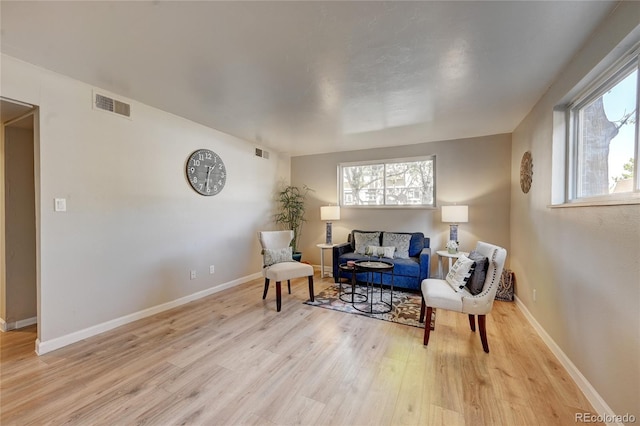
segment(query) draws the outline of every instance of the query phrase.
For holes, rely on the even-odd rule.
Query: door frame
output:
[[[6,323],[7,308],[6,301],[7,284],[6,279],[6,247],[5,182],[5,133],[8,126],[32,116],[33,134],[34,189],[35,229],[36,297],[36,321],[38,325],[38,341],[40,334],[40,314],[41,310],[40,295],[40,226],[41,222],[40,207],[40,177],[39,110],[37,106],[6,98],[0,96],[0,102],[5,105],[9,103],[18,108],[14,116],[8,118],[3,115],[0,121],[1,128],[0,139],[0,256],[0,333],[33,324],[33,321],[26,320]],[[25,110],[20,112],[21,107]]]

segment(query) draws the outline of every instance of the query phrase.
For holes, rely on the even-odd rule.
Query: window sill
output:
[[[604,198],[576,201],[559,204],[548,205],[547,208],[563,208],[586,207],[612,206],[621,205],[633,205],[640,204],[640,193],[633,193],[624,197],[612,198]]]

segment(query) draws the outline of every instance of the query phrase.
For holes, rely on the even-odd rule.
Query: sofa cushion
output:
[[[394,269],[393,273],[397,276],[408,276],[418,278],[420,277],[420,265],[418,261],[414,258],[401,259],[397,258],[393,260],[394,265]]]
[[[393,232],[396,234],[403,234],[410,235],[411,237],[409,248],[409,257],[415,257],[420,255],[420,253],[425,246],[425,238],[422,232],[411,233],[399,232]],[[383,232],[382,237],[384,241],[384,234],[388,232]]]
[[[409,258],[409,250],[411,239],[411,234],[396,233],[384,232],[383,237],[382,246],[393,246],[396,248],[395,253],[395,258],[405,259]]]
[[[364,255],[366,250],[366,246],[379,246],[380,240],[380,232],[366,232],[354,231],[353,233],[355,242],[354,251],[358,254]]]
[[[391,263],[394,263],[394,270],[393,272],[395,276],[406,276],[418,278],[420,277],[420,262],[415,258],[410,258],[406,259],[393,259]],[[367,260],[370,258],[365,255],[360,255],[354,252],[347,252],[340,256],[339,261],[340,265],[348,261]]]
[[[352,251],[355,251],[355,234],[358,233],[369,233],[380,232],[378,231],[357,230],[352,230],[348,236],[348,241],[351,245]],[[375,245],[380,245],[381,241],[378,241]]]
[[[409,256],[414,257],[419,256],[421,252],[425,246],[425,238],[423,233],[420,232],[416,233],[411,233],[411,240],[409,250]]]

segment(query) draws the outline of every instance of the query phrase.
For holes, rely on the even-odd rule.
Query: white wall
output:
[[[39,338],[41,347],[56,347],[46,344],[82,337],[82,330],[99,330],[101,325],[164,304],[256,274],[262,265],[256,231],[273,227],[270,215],[276,183],[289,178],[289,160],[273,155],[269,161],[254,156],[254,146],[242,140],[133,101],[131,120],[92,109],[92,87],[3,55],[1,88],[3,96],[40,106],[39,145],[39,177],[36,182],[40,195],[40,281]],[[184,168],[188,154],[199,148],[208,148],[219,154],[225,163],[228,175],[224,191],[213,197],[204,197],[195,193],[186,181]],[[66,198],[68,212],[53,211],[53,198]],[[190,269],[197,270],[198,278],[190,281]],[[208,274],[210,264],[215,265],[215,275]]]
[[[609,53],[619,54],[640,38],[640,2],[624,2],[603,23],[513,134],[511,214],[511,267],[515,271],[517,295],[537,321],[616,414],[630,413],[640,418],[640,279],[640,205],[630,205],[564,208],[548,208],[551,203],[552,138],[553,134],[552,109]],[[527,149],[533,153],[533,183],[528,194],[522,194],[519,184],[519,167],[522,155]],[[537,289],[537,301],[533,301],[532,292]]]
[[[304,258],[314,264],[320,264],[320,253],[315,244],[325,241],[325,223],[320,221],[320,206],[338,203],[337,171],[338,163],[436,155],[436,198],[437,206],[456,203],[469,205],[469,223],[459,224],[459,239],[462,250],[468,251],[474,248],[478,240],[487,241],[509,249],[510,229],[509,215],[510,195],[511,135],[502,134],[482,137],[425,143],[405,146],[296,157],[292,158],[291,179],[293,184],[301,186],[305,184],[315,190],[310,196],[307,214],[308,222],[304,225],[301,243]],[[333,242],[346,242],[348,233],[353,229],[422,232],[431,239],[432,257],[431,272],[435,274],[437,258],[434,251],[443,249],[449,235],[449,225],[441,222],[440,209],[408,208],[354,208],[342,207],[340,221],[333,222]],[[331,264],[331,256],[327,250],[325,264]]]

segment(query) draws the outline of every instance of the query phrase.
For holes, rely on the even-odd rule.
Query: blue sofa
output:
[[[430,277],[430,259],[431,255],[430,244],[430,239],[420,232],[413,233],[401,232],[392,232],[395,234],[411,234],[409,253],[409,259],[404,259],[396,258],[390,259],[382,257],[380,260],[394,262],[394,274],[393,278],[394,288],[401,288],[413,291],[420,291],[421,281]],[[333,247],[333,274],[336,284],[340,276],[339,265],[352,260],[361,260],[368,259],[370,256],[355,253],[355,241],[354,232],[361,232],[366,233],[379,231],[368,231],[354,230],[349,234],[347,243],[340,244]],[[366,273],[358,273],[355,280],[363,283],[366,279]],[[391,284],[391,274],[383,274],[383,284]],[[380,240],[378,245],[382,245],[384,232],[390,231],[380,231]],[[350,279],[350,273],[343,272],[341,277]],[[378,278],[376,273],[376,283]]]

